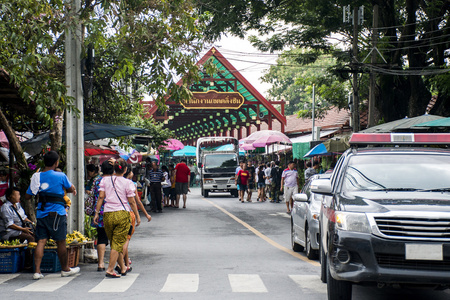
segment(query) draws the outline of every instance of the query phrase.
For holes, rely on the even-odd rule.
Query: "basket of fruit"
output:
[[[27,245],[21,243],[17,238],[17,240],[1,242],[0,245],[0,273],[16,273],[24,268],[25,258],[25,250]]]

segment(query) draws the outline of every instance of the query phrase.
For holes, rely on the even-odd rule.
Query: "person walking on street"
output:
[[[268,194],[269,200],[272,200],[271,189],[272,188],[271,183],[271,165],[272,167],[271,163],[267,162],[266,167],[264,170],[265,182],[265,197],[266,199]]]
[[[171,183],[170,192],[169,197],[170,195],[170,207],[175,207],[176,197],[176,178],[175,169],[173,164],[169,164],[169,174]]]
[[[190,187],[193,187],[195,183],[196,167],[191,163],[189,164],[190,176]]]
[[[98,262],[98,266],[97,271],[105,271],[104,258],[106,250],[106,246],[108,245],[108,238],[105,230],[103,221],[104,205],[102,205],[99,210],[99,217],[96,225],[92,219],[91,226],[97,229],[97,244]],[[107,178],[113,175],[114,171],[114,165],[108,161],[104,161],[101,166],[101,169],[103,174],[94,181],[90,193],[94,199],[93,203],[93,207],[94,213],[97,206],[97,204],[100,192],[100,183],[103,178]]]
[[[251,199],[252,193],[255,188],[255,178],[256,180],[255,172],[255,168],[250,160],[247,163],[247,169],[250,175],[249,176],[248,182],[247,185],[247,201],[251,203]]]
[[[284,170],[282,174],[281,185],[280,191],[284,190],[284,197],[286,204],[287,209],[287,213],[290,214],[293,206],[293,195],[298,192],[298,183],[299,179],[297,170],[293,168],[295,167],[295,165],[293,161],[288,162],[288,168]]]
[[[150,184],[151,207],[151,211],[154,212],[162,213],[162,182],[164,182],[164,175],[161,169],[159,169],[157,164],[156,162],[152,162],[152,167],[147,174],[147,179],[149,180]]]
[[[244,200],[245,191],[248,191],[247,186],[250,175],[249,171],[247,170],[247,166],[244,162],[244,164],[242,164],[242,170],[239,170],[235,178],[235,182],[238,188],[239,194],[239,199],[242,203],[246,202]],[[248,201],[251,202],[251,201],[252,200]]]
[[[98,225],[100,207],[104,204],[104,227],[108,238],[111,243],[111,247],[109,263],[105,276],[109,278],[119,278],[125,275],[128,270],[125,265],[123,255],[125,243],[127,242],[128,235],[131,228],[131,222],[130,211],[132,210],[136,217],[136,226],[140,226],[140,218],[136,207],[135,196],[136,189],[134,184],[129,180],[122,176],[127,170],[127,165],[124,159],[120,158],[114,163],[114,167],[115,175],[103,180],[100,183],[100,191],[97,205],[95,210],[94,223]],[[121,274],[117,274],[114,270],[117,262],[120,266]]]
[[[265,171],[264,167],[265,167],[264,163],[261,163],[257,171],[257,184],[259,201],[264,202],[262,201],[266,201],[265,188]]]
[[[169,207],[169,202],[171,186],[172,186],[170,174],[169,176],[169,168],[168,170],[167,166],[162,166],[161,169],[163,172],[164,180],[162,184],[163,196],[164,207]]]
[[[61,276],[65,277],[74,275],[80,272],[79,267],[69,268],[66,244],[67,226],[67,221],[64,197],[65,192],[64,189],[75,196],[77,192],[75,187],[64,173],[55,171],[59,163],[59,155],[54,151],[49,151],[43,157],[45,166],[43,171],[33,174],[30,185],[27,190],[25,198],[29,201],[34,195],[39,195],[39,201],[36,214],[37,219],[36,232],[36,236],[37,244],[34,255],[35,265],[35,272],[32,279],[38,280],[44,278],[40,269],[46,243],[49,238],[55,239],[57,246],[57,252],[61,267]]]
[[[183,195],[183,208],[186,208],[187,194],[190,190],[189,186],[190,180],[190,171],[187,165],[186,164],[186,159],[182,159],[180,163],[177,164],[175,168],[176,184],[176,205],[175,207],[179,208],[179,204],[180,196]]]
[[[280,161],[276,161],[274,167],[272,167],[271,171],[272,189],[272,198],[271,202],[279,203],[280,201],[279,196],[280,194],[281,180],[282,171],[279,166],[280,165]]]

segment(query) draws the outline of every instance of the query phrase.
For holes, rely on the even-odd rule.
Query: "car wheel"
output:
[[[344,281],[336,280],[331,276],[330,271],[328,266],[327,268],[327,288],[328,300],[351,300],[352,296],[352,283],[347,281]]]
[[[207,190],[205,189],[203,193],[204,193],[204,197],[207,198],[209,195],[209,190]]]
[[[323,252],[323,247],[320,242],[320,255],[321,273],[320,278],[323,283],[327,283],[327,262],[324,251]]]
[[[204,190],[202,184],[201,187],[201,196],[204,196]]]
[[[235,190],[231,191],[232,198],[233,197],[238,197],[238,191],[236,190]]]
[[[306,255],[308,259],[312,260],[317,258],[317,251],[313,249],[312,250],[311,239],[311,233],[309,229],[309,227],[305,226],[306,227],[305,248]]]
[[[291,220],[291,242],[292,250],[295,252],[302,252],[304,249],[304,247],[300,245],[295,242],[295,235],[293,223],[292,218]]]

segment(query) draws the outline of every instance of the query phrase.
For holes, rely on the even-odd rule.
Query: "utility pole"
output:
[[[67,222],[69,232],[76,230],[84,233],[84,123],[83,94],[81,78],[81,44],[82,36],[81,25],[78,20],[81,4],[81,0],[67,0],[67,4],[69,8],[68,13],[74,18],[68,18],[74,20],[74,24],[67,24],[65,44],[65,74],[67,90],[67,96],[74,98],[76,108],[79,110],[79,117],[72,111],[66,111],[66,133],[67,153],[66,157],[67,169],[67,175],[69,179],[76,188],[77,192],[76,196],[71,195],[72,203]]]
[[[370,83],[369,90],[370,88],[369,99],[368,122],[368,127],[371,127],[375,125],[375,90],[376,80],[374,72],[371,66],[370,79],[369,77]],[[378,34],[378,6],[376,3],[373,7],[373,21],[372,38],[372,42],[371,63],[372,67],[377,61],[377,54],[375,50],[377,46]]]
[[[313,90],[312,109],[312,141],[315,141],[315,135],[316,137],[315,128],[315,84],[313,84]]]
[[[353,133],[358,132],[360,129],[359,106],[359,102],[358,79],[357,65],[358,45],[358,34],[359,8],[354,6],[353,13],[353,44],[352,42],[353,60],[352,62],[353,66],[353,84],[352,82],[353,90],[353,109],[352,113],[353,125]]]

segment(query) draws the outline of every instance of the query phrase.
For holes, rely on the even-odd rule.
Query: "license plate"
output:
[[[405,244],[405,260],[424,260],[439,261],[443,261],[443,245],[441,244],[434,245],[428,244]]]
[[[227,186],[225,185],[218,185],[218,187],[216,188],[223,190],[227,189]]]

